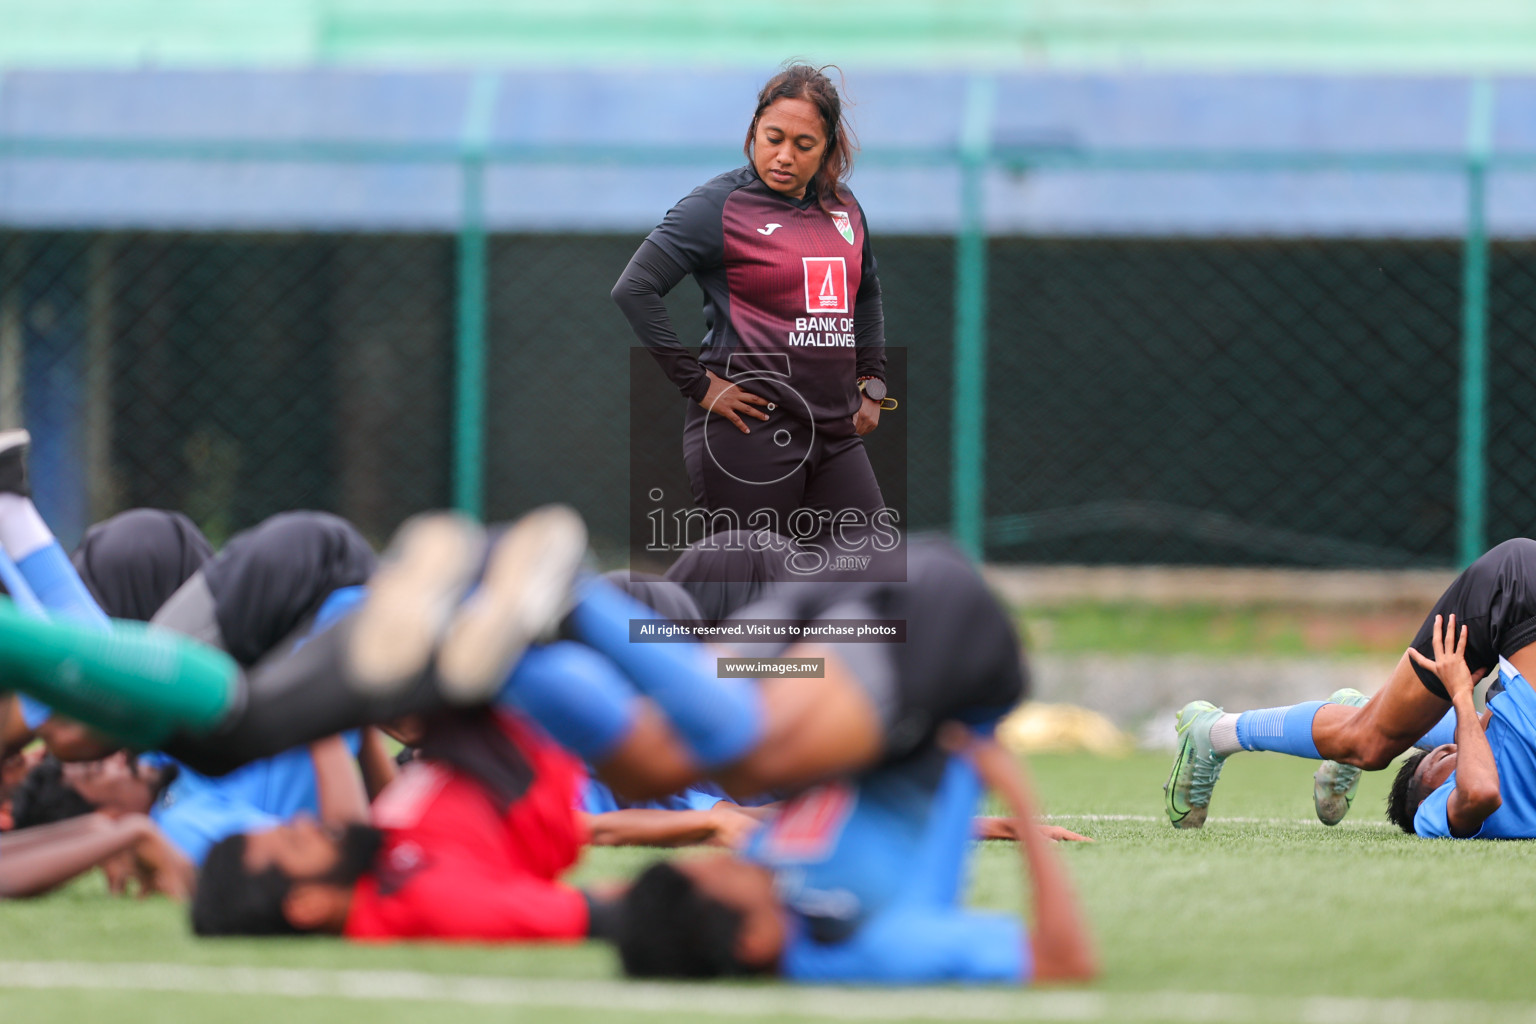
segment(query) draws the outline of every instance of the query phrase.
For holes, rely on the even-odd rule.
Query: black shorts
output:
[[[278,514],[239,534],[187,581],[155,616],[154,622],[226,650],[241,666],[251,666],[293,636],[306,630],[327,597],[335,590],[367,583],[378,561],[369,544],[348,521],[327,513],[301,511]]]
[[[1028,680],[1017,635],[1007,614],[967,558],[945,540],[919,539],[907,546],[907,582],[825,581],[771,589],[764,598],[740,610],[732,620],[787,619],[807,626],[824,619],[875,619],[904,621],[906,630],[904,643],[841,643],[837,653],[852,669],[880,711],[885,733],[885,760],[904,758],[930,743],[942,722],[953,720],[980,727],[991,726],[1028,695]],[[779,655],[787,644],[749,646],[742,653],[762,657]]]
[[[1516,538],[1497,545],[1463,571],[1436,603],[1413,640],[1412,646],[1427,658],[1433,658],[1434,616],[1456,615],[1458,633],[1462,624],[1467,627],[1466,661],[1471,671],[1494,670],[1500,657],[1505,657],[1536,641],[1536,539]],[[1424,686],[1439,698],[1450,699],[1442,683],[1432,672],[1415,664],[1414,668]]]
[[[210,544],[190,519],[178,512],[143,508],[127,510],[89,528],[71,556],[75,569],[103,611],[112,618],[148,621],[175,591],[214,554]]]

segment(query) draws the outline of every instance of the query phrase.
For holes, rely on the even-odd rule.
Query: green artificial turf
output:
[[[858,995],[777,985],[621,986],[610,954],[596,946],[503,949],[447,945],[361,947],[330,940],[193,941],[179,909],[164,901],[113,901],[91,880],[44,900],[0,904],[0,962],[102,962],[101,973],[70,989],[14,987],[39,984],[35,969],[0,968],[0,1004],[9,1019],[37,1022],[109,1019],[115,1024],[169,1020],[319,1022],[341,1021],[640,1020],[894,1019],[909,1015],[927,1019],[1435,1021],[1532,1020],[1536,973],[1523,964],[1536,926],[1536,845],[1416,840],[1386,826],[1381,810],[1390,773],[1367,776],[1350,820],[1331,830],[1311,821],[1310,765],[1277,755],[1242,755],[1229,762],[1204,831],[1176,833],[1161,817],[1161,786],[1169,761],[1164,755],[1140,754],[1116,761],[1081,755],[1041,756],[1031,762],[1047,812],[1055,821],[1096,837],[1096,844],[1059,846],[1086,906],[1103,959],[1104,979],[1087,990],[1046,993],[970,992]],[[265,974],[236,994],[143,991],[120,981],[123,963],[302,969],[407,972],[492,979],[517,991],[479,998],[455,980],[449,1002],[390,987],[392,976],[363,976],[350,981],[352,999],[323,994],[264,994]],[[994,843],[977,850],[972,900],[989,908],[1017,907],[1023,887],[1013,847]],[[582,881],[630,874],[656,851],[604,850],[590,853],[576,877]]]

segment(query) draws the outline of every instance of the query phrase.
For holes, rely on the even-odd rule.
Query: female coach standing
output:
[[[732,510],[739,526],[810,538],[836,518],[844,530],[869,522],[884,503],[860,436],[877,427],[884,388],[885,357],[880,289],[862,210],[844,183],[855,148],[837,89],[820,69],[793,63],[771,79],[760,92],[743,148],[749,163],[705,182],[671,209],[634,254],[611,295],[673,383],[690,401],[684,429],[684,456],[696,502],[710,511]],[[678,340],[661,298],[689,273],[701,285],[708,329],[701,358],[695,358]]]

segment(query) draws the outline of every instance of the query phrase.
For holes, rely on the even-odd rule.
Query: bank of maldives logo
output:
[[[808,313],[847,313],[849,309],[848,301],[845,259],[841,257],[803,257],[806,309]]]
[[[855,238],[849,214],[845,211],[831,211],[830,215],[834,225],[847,243],[852,246],[855,242]]]

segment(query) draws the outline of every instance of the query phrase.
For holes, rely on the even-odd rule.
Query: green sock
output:
[[[225,653],[165,631],[130,622],[114,621],[111,631],[62,621],[44,621],[24,615],[8,600],[0,603],[0,679],[50,706],[57,712],[105,732],[131,746],[152,750],[177,731],[208,732],[222,721],[235,697],[239,668]]]

